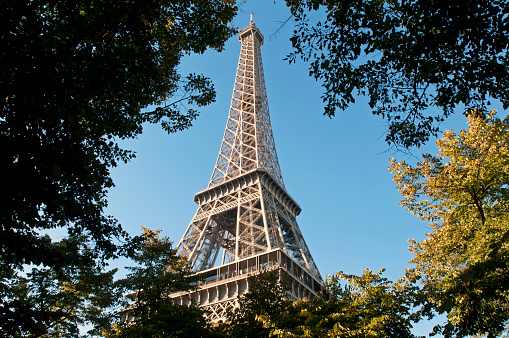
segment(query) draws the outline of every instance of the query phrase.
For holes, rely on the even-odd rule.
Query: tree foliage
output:
[[[395,174],[394,179],[404,198],[400,204],[423,220],[430,222],[433,231],[421,242],[411,241],[411,250],[415,255],[416,273],[421,276],[426,296],[424,310],[447,314],[448,323],[439,329],[447,336],[454,335],[458,337],[481,334],[494,337],[500,334],[509,321],[509,217],[507,212],[509,205],[509,118],[499,119],[494,111],[486,114],[473,110],[468,113],[468,129],[459,132],[447,131],[437,143],[439,152],[437,156],[425,154],[422,161],[413,166],[392,160],[390,170]]]
[[[6,0],[2,2],[0,34],[0,150],[0,165],[3,175],[2,192],[0,196],[0,267],[1,312],[10,313],[16,309],[9,294],[13,279],[24,265],[44,266],[56,270],[79,264],[78,252],[67,252],[63,244],[43,235],[49,230],[66,229],[70,236],[78,234],[88,237],[90,254],[99,262],[119,254],[119,241],[129,241],[129,237],[115,219],[104,214],[107,190],[113,185],[109,170],[119,162],[131,160],[133,153],[119,148],[116,140],[135,137],[141,133],[143,123],[160,123],[165,130],[172,132],[188,128],[199,113],[195,109],[214,101],[215,90],[207,78],[193,74],[182,76],[178,68],[183,55],[191,53],[202,53],[208,48],[220,50],[234,31],[228,25],[237,10],[233,1],[214,0],[96,1],[89,0],[69,1],[51,1]],[[5,323],[3,315],[0,319],[0,331]]]
[[[121,230],[115,221],[102,214],[106,190],[113,185],[108,168],[131,158],[131,154],[116,146],[115,139],[134,137],[140,133],[144,122],[161,123],[170,132],[186,128],[196,116],[196,110],[180,110],[180,103],[204,105],[214,100],[214,92],[208,80],[194,74],[182,79],[176,70],[184,53],[201,52],[210,47],[220,50],[233,31],[226,25],[234,14],[235,7],[224,1],[86,1],[8,1],[3,4],[0,50],[2,106],[0,120],[1,161],[5,180],[0,202],[2,256],[8,264],[55,264],[59,258],[40,241],[37,231],[67,226],[70,233],[88,233],[105,252],[113,250],[111,236],[119,235]],[[167,102],[165,106],[150,110],[148,106]]]
[[[12,276],[8,276],[11,283],[10,287],[2,289],[2,294],[10,299],[10,307],[2,307],[2,332],[0,336],[19,337],[80,337],[80,326],[91,325],[101,326],[110,322],[117,314],[110,310],[118,302],[121,292],[114,283],[114,276],[116,269],[105,272],[95,264],[91,251],[88,247],[87,239],[83,236],[73,236],[62,241],[58,244],[69,255],[80,252],[74,255],[75,261],[73,265],[56,268],[52,267],[34,267],[29,271]]]
[[[191,271],[185,258],[176,255],[176,250],[172,248],[172,243],[167,237],[159,238],[160,230],[154,231],[144,228],[143,239],[139,244],[131,257],[137,265],[129,268],[130,272],[125,279],[119,281],[127,295],[126,300],[128,301],[124,306],[124,316],[114,332],[109,331],[111,337],[205,337],[211,334],[209,324],[205,319],[203,310],[195,304],[188,306],[175,305],[168,295],[175,292],[192,290],[198,281],[195,277],[191,276]],[[125,321],[127,315],[132,317],[135,321]]]
[[[449,1],[433,0],[362,0],[286,0],[297,26],[291,39],[295,51],[289,55],[290,63],[300,58],[309,63],[310,75],[323,82],[324,91],[325,116],[334,116],[337,109],[345,109],[355,101],[354,94],[367,95],[373,113],[387,119],[388,125],[386,140],[391,144],[401,145],[405,147],[418,146],[427,141],[431,135],[437,135],[439,123],[449,116],[457,105],[479,108],[484,107],[493,99],[501,102],[506,109],[509,105],[509,74],[507,70],[509,63],[508,49],[509,43],[509,3],[505,0],[453,0]],[[432,112],[431,107],[439,108],[440,113]]]
[[[395,283],[381,276],[383,271],[376,273],[366,269],[361,276],[350,275],[341,272],[327,278],[323,294],[313,300],[303,299],[295,301],[285,300],[285,289],[278,279],[277,274],[261,275],[256,279],[250,292],[241,297],[239,308],[234,311],[228,322],[222,325],[222,331],[227,336],[257,337],[261,336],[274,337],[414,337],[410,330],[414,319],[412,305],[415,301],[416,287],[405,278]]]
[[[340,272],[327,278],[325,285],[325,294],[313,301],[301,300],[295,302],[285,310],[279,325],[273,333],[279,337],[415,337],[411,332],[413,318],[412,306],[416,289],[408,280],[402,279],[395,283],[382,276],[383,269],[375,274],[367,268],[361,276],[357,276]]]
[[[220,325],[218,330],[222,336],[229,337],[254,337],[269,336],[274,327],[274,323],[279,322],[281,315],[286,307],[292,302],[284,298],[289,288],[285,281],[281,279],[277,270],[264,272],[259,275],[253,276],[249,279],[249,292],[241,296],[239,300],[239,306],[230,313],[229,312],[227,323]]]
[[[361,276],[339,273],[331,277],[327,284],[332,300],[346,305],[341,313],[344,319],[336,318],[336,323],[333,330],[336,335],[343,337],[413,337],[411,332],[412,324],[412,314],[413,294],[415,287],[404,278],[395,283],[382,276],[384,269],[375,274],[367,268]],[[349,283],[345,286],[340,286],[344,281]]]

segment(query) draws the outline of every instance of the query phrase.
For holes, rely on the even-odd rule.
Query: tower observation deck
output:
[[[249,290],[251,276],[267,269],[274,269],[291,281],[291,291],[288,296],[294,299],[315,297],[322,287],[322,279],[296,221],[301,209],[287,191],[281,174],[272,131],[261,54],[261,47],[265,39],[252,20],[239,34],[241,48],[231,103],[225,130],[217,161],[207,188],[197,193],[194,199],[198,205],[198,209],[177,247],[179,254],[186,256],[192,269],[204,279],[197,291],[170,295],[176,303],[184,305],[194,301],[212,311],[209,319],[215,321],[225,319],[227,309],[237,306],[237,298]]]

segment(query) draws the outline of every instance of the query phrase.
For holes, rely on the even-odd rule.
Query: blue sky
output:
[[[323,116],[322,89],[319,83],[309,77],[306,65],[301,62],[291,65],[282,59],[292,50],[289,38],[293,29],[291,20],[278,34],[273,35],[290,14],[282,2],[259,0],[245,3],[234,23],[239,29],[249,24],[249,12],[254,11],[254,21],[265,37],[262,54],[273,132],[283,177],[288,192],[303,209],[297,221],[322,276],[340,271],[360,275],[365,267],[375,271],[386,267],[385,276],[394,280],[402,276],[412,257],[408,250],[408,238],[420,240],[430,228],[398,205],[401,197],[387,169],[390,157],[415,163],[415,159],[403,153],[394,153],[384,141],[385,121],[372,115],[365,99],[361,98],[346,111],[340,112],[332,119]],[[226,51],[219,53],[214,51],[187,57],[180,68],[183,74],[194,72],[209,76],[216,86],[217,101],[204,109],[192,128],[169,136],[158,126],[146,126],[142,135],[138,139],[122,142],[122,146],[136,151],[137,158],[112,170],[112,174],[116,187],[110,190],[108,213],[116,217],[131,234],[140,234],[142,225],[154,229],[162,228],[162,234],[171,238],[177,244],[198,207],[193,200],[195,193],[206,188],[215,165],[228,114],[240,48],[237,36],[226,43]],[[465,127],[465,119],[460,113],[444,122],[444,128],[458,130]],[[417,156],[423,151],[437,153],[433,141],[422,149],[413,152]]]

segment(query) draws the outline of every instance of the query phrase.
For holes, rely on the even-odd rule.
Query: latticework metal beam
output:
[[[216,164],[209,185],[211,187],[241,175],[257,168],[263,168],[269,171],[277,182],[284,187],[272,133],[260,48],[263,43],[263,36],[255,25],[252,23],[240,32],[239,39],[242,45],[237,69],[235,82],[229,114],[222,143]]]

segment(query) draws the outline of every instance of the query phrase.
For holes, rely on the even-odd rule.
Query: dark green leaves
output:
[[[386,137],[388,143],[406,147],[419,146],[438,133],[439,122],[448,117],[458,105],[473,108],[485,108],[490,99],[500,101],[505,107],[509,107],[508,76],[509,17],[508,12],[509,5],[506,0],[490,1],[418,1],[389,1],[375,0],[359,1],[349,0],[345,1],[287,0],[297,27],[291,40],[295,51],[287,57],[292,63],[299,57],[310,64],[310,74],[323,83],[324,91],[325,116],[334,116],[337,108],[343,110],[354,102],[354,94],[367,95],[373,113],[387,119],[389,126]],[[440,113],[433,113],[431,108],[439,108]]]
[[[120,162],[128,162],[134,154],[119,148],[116,140],[135,137],[142,132],[143,123],[161,123],[168,132],[175,132],[189,127],[198,114],[197,108],[213,102],[215,95],[212,84],[202,76],[193,74],[183,79],[178,69],[182,56],[194,52],[201,53],[210,48],[221,50],[225,42],[235,31],[228,25],[236,11],[235,5],[228,1],[213,0],[197,1],[136,0],[132,1],[39,1],[7,0],[2,3],[0,37],[0,164],[3,182],[0,197],[0,268],[7,272],[0,282],[6,295],[10,292],[9,286],[24,264],[32,264],[55,270],[75,267],[80,262],[68,250],[44,235],[47,231],[62,230],[61,236],[86,235],[94,262],[99,267],[108,259],[118,256],[131,239],[114,218],[104,215],[108,189],[114,185],[109,170]],[[0,332],[4,325],[23,325],[23,319],[32,320],[20,312],[19,316],[0,316]],[[2,322],[7,317],[20,319],[20,323]],[[7,308],[10,300],[1,294]]]
[[[193,284],[197,282],[196,277],[191,276],[191,272],[184,258],[176,255],[176,250],[172,248],[172,243],[167,237],[159,238],[160,230],[154,231],[144,228],[143,238],[130,256],[137,265],[129,268],[130,272],[127,277],[119,282],[128,294],[125,306],[129,306],[132,315],[135,319],[135,323],[122,322],[118,324],[117,332],[110,335],[114,337],[176,337],[191,336],[204,337],[210,335],[209,328],[202,311],[194,304],[188,307],[175,305],[168,295],[174,292],[191,290]]]

